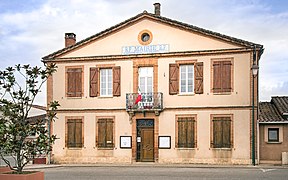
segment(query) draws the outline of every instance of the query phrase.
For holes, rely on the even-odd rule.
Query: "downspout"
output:
[[[260,162],[260,133],[259,135],[260,130],[259,132],[260,128],[259,119],[257,119],[257,163],[259,166]]]

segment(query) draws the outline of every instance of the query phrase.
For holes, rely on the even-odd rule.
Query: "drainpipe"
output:
[[[259,118],[257,121],[257,163],[259,166],[260,162],[260,135],[259,133],[260,131],[259,132],[260,128]]]

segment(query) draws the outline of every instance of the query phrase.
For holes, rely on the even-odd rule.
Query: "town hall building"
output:
[[[43,63],[54,63],[58,66],[57,71],[47,82],[47,101],[58,100],[60,104],[57,114],[57,119],[52,125],[52,131],[58,138],[53,146],[52,159],[55,163],[125,163],[144,162],[167,163],[197,163],[220,164],[250,164],[253,157],[253,152],[257,154],[256,142],[252,140],[257,130],[253,123],[257,121],[258,97],[258,77],[253,77],[251,69],[253,65],[258,65],[263,49],[262,45],[221,34],[161,16],[159,3],[155,3],[155,13],[144,12],[114,26],[78,42],[74,33],[65,33],[65,48],[43,57]]]

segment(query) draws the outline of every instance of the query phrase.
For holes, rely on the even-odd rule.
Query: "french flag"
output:
[[[142,99],[142,98],[141,92],[138,86],[138,95],[135,101],[135,105],[139,103]]]

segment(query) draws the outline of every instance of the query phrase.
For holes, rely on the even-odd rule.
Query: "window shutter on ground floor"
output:
[[[82,95],[82,69],[80,68],[68,68],[67,71],[67,96],[70,97],[81,97]]]
[[[99,119],[97,124],[98,124],[97,142],[96,143],[98,148],[113,148],[114,146],[113,132],[113,128],[114,124],[113,119]]]
[[[178,125],[178,141],[176,145],[179,148],[195,148],[195,121],[193,117],[179,117],[177,121]]]
[[[204,89],[203,85],[204,87],[203,82],[203,62],[197,62],[196,64],[195,62],[194,69],[194,76],[195,80],[194,81],[195,83],[194,88],[195,86],[194,92],[197,94],[203,94],[203,87]]]
[[[212,121],[213,123],[213,142],[212,147],[215,148],[231,148],[232,145],[231,140],[231,121],[230,117],[214,117]]]
[[[172,95],[178,94],[179,90],[179,66],[176,64],[169,64],[169,94]]]
[[[120,66],[116,66],[114,67],[113,68],[113,96],[120,96],[121,94],[121,68]]]
[[[80,119],[69,119],[67,122],[67,147],[81,147],[83,146],[82,137],[82,120]]]

